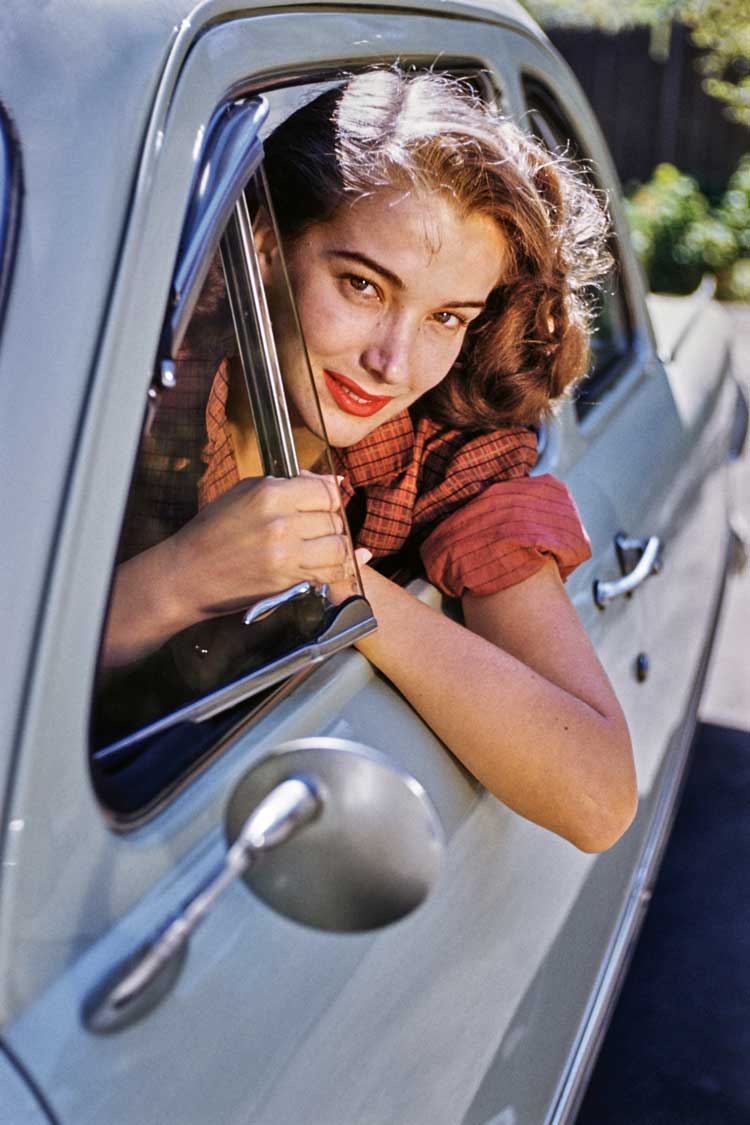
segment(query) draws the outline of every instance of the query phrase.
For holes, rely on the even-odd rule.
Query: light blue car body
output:
[[[0,586],[4,656],[0,687],[0,792],[3,796],[2,884],[0,888],[0,1118],[10,1122],[137,1122],[401,1125],[538,1125],[571,1120],[655,875],[685,764],[725,573],[728,540],[726,466],[737,394],[728,369],[728,331],[721,310],[700,294],[686,302],[646,302],[604,140],[570,72],[522,9],[511,2],[252,3],[239,7],[215,0],[191,8],[171,0],[29,5],[7,0],[0,14],[0,91],[22,176],[19,225],[0,343]],[[585,855],[490,798],[459,766],[400,696],[351,648],[304,676],[146,822],[124,832],[96,800],[87,765],[91,694],[115,551],[200,136],[226,96],[395,58],[486,69],[515,116],[525,114],[521,75],[543,80],[566,110],[610,195],[633,334],[615,384],[581,420],[570,402],[550,425],[538,472],[554,471],[573,491],[592,541],[592,558],[571,578],[568,589],[625,708],[635,745],[640,799],[638,818],[620,843],[603,856]],[[439,813],[448,841],[445,870],[428,903],[394,927],[359,936],[319,933],[278,917],[238,885],[229,890],[193,939],[187,963],[174,989],[145,1019],[109,1036],[95,1035],[81,1021],[84,998],[205,879],[224,853],[222,826],[227,797],[254,762],[290,737],[342,737],[380,750],[420,780]],[[598,609],[592,583],[618,577],[613,535],[623,531],[664,544],[664,567],[632,595]],[[437,591],[416,580],[414,594],[439,607]],[[633,673],[641,653],[651,661],[645,681]]]

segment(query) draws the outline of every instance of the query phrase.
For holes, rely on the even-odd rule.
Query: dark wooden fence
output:
[[[705,94],[695,62],[701,53],[694,47],[685,29],[677,25],[672,28],[669,56],[665,62],[654,60],[649,53],[650,32],[643,28],[610,35],[595,31],[548,29],[548,35],[574,71],[598,117],[623,183],[647,179],[658,162],[667,161],[696,177],[705,192],[720,192],[742,153],[750,152],[750,129],[727,120],[721,103]]]

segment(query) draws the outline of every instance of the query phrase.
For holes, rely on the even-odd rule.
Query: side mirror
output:
[[[249,864],[242,877],[247,886],[273,909],[305,925],[336,931],[371,930],[399,920],[425,900],[440,871],[444,849],[441,825],[422,785],[383,756],[365,746],[333,738],[315,738],[290,741],[252,769],[234,791],[226,813],[226,835],[231,845],[240,837],[249,816],[290,776],[305,780],[318,795],[319,811],[302,832],[294,833],[282,847],[269,849],[256,863]]]
[[[419,906],[435,883],[441,867],[444,848],[442,828],[421,784],[370,748],[335,738],[312,738],[288,742],[253,767],[235,789],[227,808],[226,831],[229,846],[224,862],[155,934],[115,969],[86,998],[81,1015],[86,1028],[99,1034],[120,1030],[145,1016],[169,993],[182,972],[191,934],[224,890],[238,877],[269,906],[295,921],[327,930],[351,932],[370,930],[395,922]]]

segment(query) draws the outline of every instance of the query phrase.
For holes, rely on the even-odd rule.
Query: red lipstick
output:
[[[369,417],[376,413],[391,401],[392,396],[375,396],[367,392],[353,380],[337,372],[324,370],[323,374],[329,391],[336,404],[347,413],[360,417]]]

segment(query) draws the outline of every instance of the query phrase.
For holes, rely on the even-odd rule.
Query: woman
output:
[[[356,496],[360,510],[355,535],[364,588],[380,627],[357,646],[402,692],[423,718],[486,787],[516,811],[590,851],[602,850],[618,839],[634,815],[637,791],[625,717],[563,587],[563,578],[589,551],[568,492],[550,477],[528,477],[537,450],[533,429],[582,374],[587,353],[587,287],[606,267],[604,217],[594,196],[568,167],[447,78],[382,70],[363,74],[302,108],[278,129],[267,144],[267,170],[325,429],[337,456],[345,502]],[[332,478],[311,473],[291,481],[263,479],[252,439],[252,423],[227,360],[216,375],[209,405],[207,467],[198,487],[201,511],[173,536],[118,568],[105,648],[112,665],[138,658],[187,625],[230,611],[306,577],[336,585],[350,576],[338,491]],[[429,578],[462,602],[465,627],[426,607],[365,562],[417,543]],[[281,331],[282,368],[295,429],[313,449],[323,446],[320,416],[304,363],[283,345],[294,333]],[[282,318],[283,271],[271,225],[261,212],[255,237],[273,311]]]

